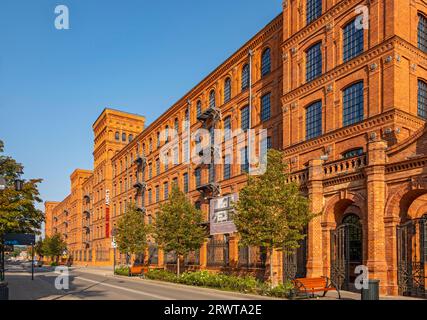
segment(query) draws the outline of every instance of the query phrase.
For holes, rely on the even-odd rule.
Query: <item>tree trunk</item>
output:
[[[274,288],[275,287],[274,282],[274,275],[273,271],[274,273],[273,266],[273,250],[272,248],[268,251],[270,251],[270,276],[271,288]]]

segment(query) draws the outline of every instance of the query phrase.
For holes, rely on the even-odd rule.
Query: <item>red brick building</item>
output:
[[[308,227],[308,238],[294,256],[275,252],[275,275],[279,280],[297,276],[329,276],[344,289],[354,290],[355,266],[366,265],[371,277],[381,281],[381,293],[390,295],[405,294],[425,296],[425,284],[427,249],[427,128],[427,3],[404,0],[289,0],[283,2],[283,12],[232,56],[146,128],[141,124],[135,132],[131,142],[115,146],[103,161],[106,170],[99,181],[106,181],[107,185],[100,189],[99,210],[89,207],[93,197],[93,177],[89,177],[84,194],[88,196],[87,208],[81,210],[90,218],[88,230],[89,241],[76,251],[91,251],[90,259],[74,259],[82,263],[111,264],[111,231],[129,201],[135,201],[151,224],[161,202],[166,200],[172,184],[176,182],[205,213],[208,224],[210,208],[209,198],[236,194],[246,183],[245,166],[240,163],[202,167],[187,161],[187,150],[194,150],[198,143],[189,137],[199,129],[267,129],[267,135],[262,139],[256,134],[255,141],[262,140],[260,148],[274,148],[283,150],[291,171],[289,179],[300,183],[302,191],[311,199],[312,211],[320,214]],[[212,234],[201,249],[185,260],[186,267],[235,272],[264,273],[266,256],[260,248],[238,248],[238,233]],[[236,159],[244,157],[247,141],[235,135],[215,144],[223,156]],[[153,244],[144,261],[154,266],[173,264],[174,256],[166,255]],[[46,230],[55,231],[54,218],[63,213],[62,204],[48,203],[46,209],[48,221]],[[122,132],[117,126],[109,135],[98,136],[97,145],[115,145]],[[170,145],[170,164],[162,161],[160,152]]]

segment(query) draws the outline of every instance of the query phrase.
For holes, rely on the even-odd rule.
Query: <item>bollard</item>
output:
[[[380,300],[379,295],[379,288],[380,280],[369,280],[369,284],[368,289],[362,289],[362,300]]]
[[[8,283],[6,282],[0,282],[0,301],[10,300],[9,299],[9,292]]]

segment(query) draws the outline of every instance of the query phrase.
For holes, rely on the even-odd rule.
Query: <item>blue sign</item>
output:
[[[35,235],[33,234],[5,234],[4,239],[4,244],[8,246],[26,246],[35,245]]]

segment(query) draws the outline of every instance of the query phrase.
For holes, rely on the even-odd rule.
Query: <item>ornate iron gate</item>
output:
[[[427,234],[427,216],[424,216],[422,219],[412,220],[404,224],[397,227],[398,266],[398,280],[399,294],[403,296],[410,296],[427,297],[426,288],[426,279],[425,268],[427,248],[426,246]]]
[[[362,236],[362,228],[359,219],[356,215],[348,215],[343,221],[344,223],[335,230],[331,231],[331,278],[335,285],[341,290],[353,290],[352,283],[355,278],[354,269],[363,263]]]
[[[307,239],[304,239],[301,243],[299,249],[289,250],[284,250],[283,255],[283,278],[284,282],[298,278],[302,278],[306,277],[307,269],[306,270],[307,258]]]

